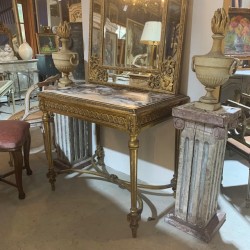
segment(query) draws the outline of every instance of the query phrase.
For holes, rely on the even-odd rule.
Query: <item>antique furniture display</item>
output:
[[[172,212],[168,213],[165,221],[181,230],[205,241],[209,242],[217,230],[225,223],[226,216],[224,212],[218,210],[218,198],[226,147],[228,130],[236,124],[240,114],[240,109],[224,106],[222,106],[213,95],[212,92],[216,87],[224,84],[237,68],[238,59],[227,57],[223,55],[221,45],[226,29],[228,22],[228,16],[223,8],[215,10],[211,23],[211,27],[213,34],[213,45],[211,51],[207,54],[193,57],[192,68],[200,82],[204,85],[207,92],[205,96],[201,97],[198,102],[189,103],[178,107],[173,107],[173,114],[175,127],[180,130],[179,160],[178,167],[178,175],[175,206]]]
[[[34,83],[38,82],[38,80],[37,59],[33,59],[31,60],[18,60],[12,61],[0,62],[0,72],[3,72],[8,75],[7,78],[12,80],[14,81],[15,89],[15,93],[18,93],[18,98],[21,99],[21,93],[26,91],[30,85],[31,86]]]
[[[23,162],[28,176],[32,174],[29,164],[30,139],[29,123],[22,121],[12,121],[6,120],[4,121],[0,121],[0,152],[9,152],[13,160],[14,166],[14,170],[8,172],[0,175],[0,181],[6,183],[15,187],[17,187],[19,195],[19,199],[24,199],[25,195],[22,184],[22,178]],[[9,176],[15,173],[16,184],[10,181],[5,179],[8,175]]]
[[[42,118],[43,113],[40,110],[38,106],[36,106],[32,105],[32,101],[35,96],[47,86],[56,84],[60,77],[59,73],[58,75],[52,76],[41,82],[36,83],[30,86],[27,91],[25,97],[25,102],[24,109],[19,111],[11,116],[10,116],[8,120],[20,120],[25,121],[29,123],[31,128],[36,127],[40,127],[42,133],[44,132]],[[38,152],[44,149],[44,143],[42,146],[35,148],[32,149],[31,152],[32,153]]]
[[[226,214],[222,211],[218,211],[218,197],[220,189],[224,159],[225,149],[227,141],[227,133],[237,122],[240,113],[240,109],[231,107],[223,106],[219,110],[211,111],[200,109],[195,107],[195,103],[190,103],[173,108],[173,114],[175,127],[181,131],[178,176],[176,195],[175,210],[167,214],[166,221],[170,224],[185,232],[203,240],[209,242],[217,230],[222,226],[226,219]]]
[[[242,112],[240,117],[238,126],[237,127],[230,130],[229,129],[227,144],[227,148],[231,151],[233,151],[237,153],[247,160],[249,164],[248,165],[247,167],[249,168],[248,181],[246,199],[246,207],[250,208],[250,135],[250,130],[249,126],[250,116],[249,118],[250,111],[249,100],[250,102],[250,97],[247,93],[242,93],[241,97],[239,101],[240,102],[229,100],[227,101],[227,105],[234,107],[240,108]]]
[[[8,100],[7,98],[9,105],[10,103],[10,97],[9,97],[11,94],[11,98],[13,107],[13,113],[15,113],[15,104],[14,91],[14,87],[13,83],[15,83],[11,80],[2,80],[4,81],[0,81],[0,97],[3,97],[1,96],[7,95]]]
[[[142,199],[138,188],[162,189],[171,188],[176,189],[176,172],[170,184],[156,186],[137,183],[137,171],[139,143],[138,137],[141,131],[167,120],[171,117],[172,108],[188,102],[189,98],[178,93],[180,65],[186,10],[188,1],[184,0],[154,1],[138,1],[134,6],[131,1],[102,1],[92,0],[90,4],[90,21],[89,32],[90,36],[89,49],[89,68],[88,77],[89,81],[85,84],[75,84],[66,88],[50,88],[39,94],[39,104],[42,111],[45,131],[45,145],[49,166],[48,177],[53,190],[55,189],[56,174],[74,171],[81,173],[89,173],[124,187],[131,192],[131,206],[128,218],[133,237],[136,237],[143,205]],[[71,168],[60,170],[54,168],[52,154],[50,117],[53,113],[84,120],[96,124],[96,134],[97,148],[92,158],[93,171]],[[100,141],[101,125],[127,132],[130,161],[130,182],[119,179],[116,175],[110,174],[105,170],[104,151]],[[151,65],[135,68],[130,65],[125,65],[126,57],[129,53],[131,58],[136,55],[132,50],[142,54],[141,48],[147,49],[144,44],[140,45],[140,33],[149,17],[155,21],[161,22],[161,33],[159,45],[154,50],[153,61],[154,69]],[[137,41],[138,48],[128,48],[125,43],[123,48],[127,48],[123,63],[118,66],[116,58],[112,53],[117,50],[116,46],[115,31],[118,25],[126,27],[128,19],[132,20],[133,28],[128,30],[131,34],[122,37],[132,37]],[[138,76],[136,84],[130,80],[130,74]],[[109,65],[110,59],[114,60],[114,65]],[[131,41],[124,40],[128,42],[131,46]],[[149,59],[151,49],[149,48]],[[137,20],[140,15],[141,19]],[[121,16],[122,20],[118,21]]]

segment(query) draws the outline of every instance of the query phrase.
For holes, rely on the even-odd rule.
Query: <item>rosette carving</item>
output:
[[[153,89],[160,89],[172,92],[173,91],[174,81],[175,70],[176,66],[176,61],[173,59],[174,58],[169,56],[160,66],[160,74],[153,75],[153,73],[150,77],[148,81],[148,86]]]

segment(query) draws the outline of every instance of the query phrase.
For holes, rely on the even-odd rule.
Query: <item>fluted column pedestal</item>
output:
[[[207,111],[200,109],[194,107],[194,103],[189,103],[184,105],[174,108],[172,114],[174,118],[175,128],[181,130],[180,146],[176,195],[176,200],[174,210],[168,214],[165,220],[170,224],[175,226],[181,230],[201,239],[207,242],[210,241],[213,235],[222,225],[225,221],[225,213],[217,210],[219,189],[221,181],[226,143],[227,139],[227,132],[230,127],[236,126],[240,111],[238,108],[226,107],[224,106],[216,111]]]
[[[90,164],[91,149],[90,140],[89,135],[90,137],[90,125],[88,122],[78,119],[59,114],[55,114],[54,121],[55,119],[55,135],[56,151],[57,157],[54,161],[55,165],[61,168],[75,167],[80,166],[85,166]]]

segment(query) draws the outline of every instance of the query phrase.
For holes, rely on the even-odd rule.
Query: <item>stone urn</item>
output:
[[[213,93],[215,89],[219,86],[223,85],[236,70],[239,64],[239,60],[235,58],[227,57],[222,53],[222,42],[224,38],[225,31],[227,27],[229,20],[228,16],[224,9],[219,9],[215,12],[211,21],[213,44],[211,50],[208,54],[204,55],[197,55],[192,58],[192,69],[196,74],[199,81],[204,85],[207,92],[205,96],[201,97],[198,102],[195,103],[195,107],[211,111],[218,110],[221,106],[218,100]]]
[[[60,40],[62,44],[62,48],[57,52],[52,53],[52,57],[56,68],[63,74],[63,77],[59,79],[58,87],[66,87],[70,86],[73,82],[69,77],[70,72],[72,72],[77,66],[79,62],[78,52],[74,52],[70,50],[69,49],[70,31],[70,27],[68,22],[64,21],[65,22],[61,22],[57,29],[57,34],[60,38]]]

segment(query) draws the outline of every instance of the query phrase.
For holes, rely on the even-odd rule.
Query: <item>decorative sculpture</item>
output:
[[[79,62],[78,53],[74,52],[73,52],[68,48],[70,33],[70,26],[68,22],[64,21],[65,22],[61,22],[57,29],[56,33],[60,38],[61,44],[62,42],[62,47],[60,51],[52,53],[52,57],[56,68],[61,72],[63,73],[63,77],[59,80],[58,86],[61,87],[67,87],[71,85],[72,81],[69,77],[70,72],[71,72],[75,69]]]
[[[10,61],[17,60],[17,58],[14,54],[14,52],[10,45],[9,44],[5,44],[4,48],[2,50],[0,47],[0,61]]]
[[[239,63],[239,59],[227,57],[222,53],[222,42],[224,38],[225,31],[229,22],[229,18],[224,8],[216,10],[211,21],[211,28],[213,33],[212,37],[213,39],[213,43],[211,51],[205,55],[198,55],[193,57],[192,65],[192,69],[196,74],[199,81],[204,85],[207,92],[205,96],[201,97],[198,102],[195,103],[195,107],[207,110],[217,110],[222,106],[219,102],[215,96],[214,98],[213,92],[216,87],[223,85],[236,70]]]

